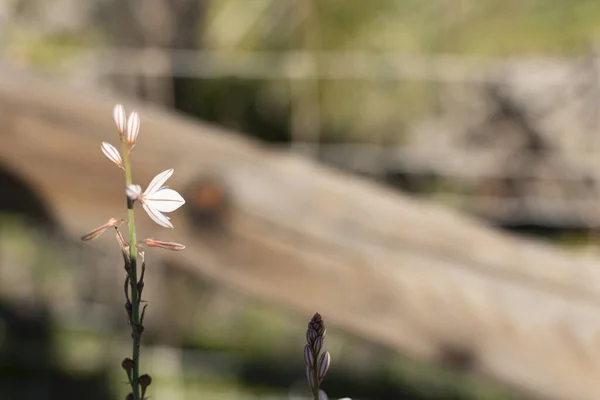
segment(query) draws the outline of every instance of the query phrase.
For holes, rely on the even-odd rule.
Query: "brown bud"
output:
[[[185,249],[185,245],[174,242],[161,241],[154,238],[146,238],[140,243],[142,243],[149,247],[161,248],[174,251],[180,251]]]
[[[133,360],[129,358],[125,358],[122,363],[122,367],[126,372],[128,376],[131,376],[131,371],[133,370],[134,366],[135,365]]]
[[[96,238],[106,231],[109,228],[113,227],[117,227],[124,222],[126,221],[122,219],[119,220],[114,218],[110,218],[105,224],[95,229],[91,232],[88,234],[81,237],[81,240],[86,241],[88,241]]]
[[[133,393],[129,393],[126,397],[125,400],[134,400],[134,396]]]
[[[143,375],[139,377],[139,384],[142,390],[142,397],[144,396],[146,391],[147,387],[151,385],[152,379],[149,374],[143,374]]]
[[[144,374],[139,378],[139,382],[142,387],[146,386],[146,387],[151,385],[152,380],[151,376],[147,374]]]

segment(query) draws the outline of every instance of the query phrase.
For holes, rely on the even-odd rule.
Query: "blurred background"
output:
[[[591,0],[89,0],[0,0],[0,71],[27,70],[49,81],[62,82],[90,95],[112,93],[232,130],[284,155],[306,159],[368,181],[391,190],[425,204],[434,203],[524,241],[544,242],[553,251],[566,251],[575,256],[595,257],[600,149],[600,29],[600,2]],[[114,261],[114,247],[92,248],[43,229],[52,217],[22,199],[21,184],[5,171],[0,177],[0,398],[56,399],[122,399],[128,390],[119,362],[130,350],[120,287],[122,270],[105,267]],[[152,399],[259,399],[300,398],[306,395],[302,354],[306,324],[311,315],[274,304],[166,264],[152,272],[166,278],[159,289],[168,301],[150,305],[164,310],[155,317],[145,336],[144,364],[155,380],[150,390]],[[324,387],[331,398],[442,400],[551,398],[535,392],[536,385],[527,381],[469,371],[469,355],[453,348],[437,362],[390,350],[370,336],[331,324],[326,344],[334,359]],[[10,162],[0,159],[2,169],[10,169]]]

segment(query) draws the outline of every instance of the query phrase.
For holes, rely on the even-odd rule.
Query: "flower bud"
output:
[[[318,378],[320,382],[323,380],[330,366],[331,357],[329,352],[327,350],[326,352],[322,354],[319,358],[318,369]]]
[[[135,145],[136,140],[139,133],[140,125],[140,119],[138,113],[135,111],[131,112],[127,121],[127,125],[126,140],[128,145],[128,149],[131,150]]]
[[[312,368],[314,366],[315,360],[314,355],[310,346],[307,344],[304,349],[304,358],[306,365]]]
[[[131,375],[131,371],[133,370],[134,366],[135,365],[133,360],[129,358],[125,358],[122,363],[122,367],[126,372],[129,378]]]
[[[127,186],[126,190],[126,194],[128,198],[132,201],[136,201],[142,193],[142,188],[138,185],[132,184]]]
[[[120,136],[121,137],[122,137],[125,131],[126,125],[126,114],[123,105],[119,104],[118,104],[114,107],[113,114],[113,118],[117,127],[117,130]]]
[[[147,374],[143,374],[143,375],[139,377],[139,381],[138,381],[142,391],[142,397],[144,396],[148,386],[150,386],[152,381],[151,377]]]
[[[105,224],[95,229],[91,232],[81,237],[81,240],[86,241],[88,241],[97,238],[109,228],[118,226],[122,223],[126,221],[124,220],[118,220],[114,218],[110,218]]]
[[[102,142],[101,148],[103,153],[108,159],[114,163],[120,168],[124,171],[124,168],[121,156],[119,152],[115,147],[110,144],[106,142]]]
[[[142,241],[142,243],[149,247],[163,248],[164,249],[175,251],[180,251],[185,249],[185,245],[174,242],[168,242],[157,240],[153,238],[147,238]]]

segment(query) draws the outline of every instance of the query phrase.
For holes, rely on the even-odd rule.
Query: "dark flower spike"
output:
[[[320,355],[323,346],[326,330],[321,315],[317,312],[309,322],[306,335],[307,343],[304,349],[304,358],[306,365],[307,380],[313,395],[314,400],[321,398],[321,393],[320,386],[329,368],[331,360],[330,354],[326,351]]]

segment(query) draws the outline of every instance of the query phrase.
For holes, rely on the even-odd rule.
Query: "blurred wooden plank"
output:
[[[597,399],[600,392],[600,348],[597,344],[600,330],[600,276],[597,259],[578,258],[554,248],[500,234],[467,217],[438,206],[418,202],[378,186],[323,167],[292,155],[271,151],[231,133],[145,105],[135,104],[142,117],[141,134],[134,153],[134,180],[145,186],[156,173],[174,166],[176,173],[168,184],[187,195],[188,204],[173,214],[174,231],[162,229],[138,212],[138,228],[144,235],[179,241],[189,246],[184,253],[152,252],[151,258],[157,256],[244,292],[308,315],[317,310],[330,322],[415,358],[433,362],[448,358],[449,354],[467,354],[469,369],[547,399]],[[89,90],[74,89],[20,72],[0,71],[0,163],[42,197],[67,234],[78,237],[112,216],[123,217],[123,175],[100,153],[100,141],[117,142],[111,114],[115,99]],[[192,211],[202,199],[190,191],[194,181],[207,174],[218,176],[230,194],[230,208],[220,230],[194,229]],[[129,110],[134,102],[124,101]]]

